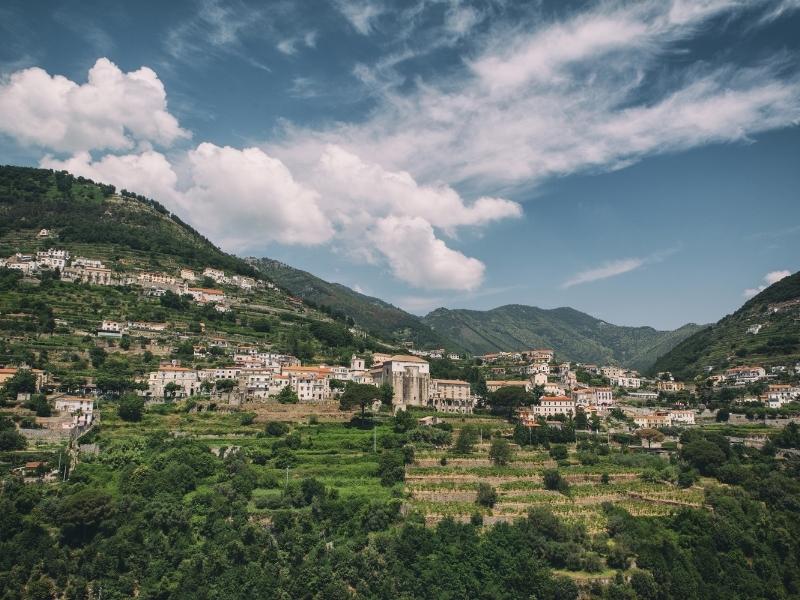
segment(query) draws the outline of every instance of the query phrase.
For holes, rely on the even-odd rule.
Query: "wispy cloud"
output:
[[[600,265],[577,273],[566,281],[561,285],[562,289],[567,289],[574,286],[601,280],[613,277],[636,270],[645,265],[661,262],[667,258],[680,250],[680,245],[666,250],[657,252],[645,257],[638,257],[607,261]]]
[[[639,268],[646,263],[645,259],[639,258],[630,258],[606,262],[598,267],[579,272],[563,283],[561,287],[566,289],[581,284],[605,279],[623,274]]]
[[[373,0],[338,0],[335,5],[341,13],[358,33],[362,35],[369,35],[373,29],[374,21],[384,13],[385,9],[383,3]]]
[[[749,288],[743,291],[743,296],[746,298],[750,298],[756,295],[771,285],[791,275],[791,271],[787,270],[777,270],[768,273],[763,277],[764,284],[758,286],[754,288]]]

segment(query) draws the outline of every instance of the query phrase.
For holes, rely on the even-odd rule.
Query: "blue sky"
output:
[[[0,6],[0,162],[62,168],[157,198],[229,252],[275,258],[422,314],[438,306],[486,309],[508,303],[574,307],[614,323],[672,328],[687,322],[711,322],[730,312],[761,287],[797,269],[800,229],[800,6],[799,0],[673,0],[581,3],[444,0],[385,1],[224,2],[220,1],[33,3],[11,0]]]

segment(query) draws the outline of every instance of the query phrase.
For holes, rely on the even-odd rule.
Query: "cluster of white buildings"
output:
[[[435,359],[441,359],[446,357],[451,360],[458,360],[462,357],[456,353],[446,353],[445,349],[441,348],[439,349],[427,350],[409,349],[409,354],[417,357]]]
[[[633,420],[637,427],[642,428],[653,428],[677,426],[695,425],[695,411],[688,409],[674,409],[666,411],[655,411],[648,413],[633,415]]]

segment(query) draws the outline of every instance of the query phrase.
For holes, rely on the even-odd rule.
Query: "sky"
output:
[[[513,2],[509,0],[319,0],[255,2],[213,0],[36,2],[6,0],[0,7],[0,163],[62,169],[155,198],[230,253],[276,259],[422,315],[437,307],[486,309],[514,302],[544,307],[570,306],[617,324],[674,328],[688,322],[712,323],[768,285],[798,270],[800,239],[800,0],[643,0],[639,2]]]

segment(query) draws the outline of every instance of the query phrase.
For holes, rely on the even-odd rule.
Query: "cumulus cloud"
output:
[[[437,239],[430,224],[420,217],[389,216],[378,221],[369,235],[371,241],[386,258],[394,274],[399,278],[415,286],[431,289],[450,289],[471,290],[477,288],[482,281],[485,267],[481,261],[467,256],[450,248],[441,240]]]
[[[317,186],[325,191],[329,210],[335,210],[340,220],[364,218],[372,219],[378,216],[391,214],[399,216],[421,217],[435,227],[453,232],[455,227],[482,225],[496,220],[521,216],[523,210],[519,204],[502,198],[482,197],[471,203],[466,203],[456,191],[445,185],[419,185],[408,172],[387,170],[378,164],[365,161],[358,156],[332,144],[325,149],[319,161],[316,180]]]
[[[625,259],[607,262],[598,267],[579,272],[562,284],[562,288],[569,288],[581,284],[609,278],[635,270],[645,264],[646,259],[640,258]]]
[[[744,291],[743,294],[745,298],[750,298],[756,295],[771,285],[791,275],[790,270],[778,270],[767,273],[763,278],[764,284],[758,286],[754,288],[749,288]]]
[[[315,245],[328,241],[333,234],[333,229],[319,207],[319,193],[296,181],[287,167],[279,160],[256,148],[237,149],[230,147],[220,147],[210,143],[203,143],[188,154],[192,185],[182,196],[183,214],[192,215],[193,221],[204,224],[203,229],[211,232],[214,238],[234,249],[251,248],[259,243],[276,242],[287,244]]]
[[[180,127],[177,119],[168,111],[165,88],[155,72],[146,67],[125,74],[107,58],[100,58],[89,71],[87,83],[79,84],[59,75],[52,76],[38,66],[18,71],[0,83],[0,131],[14,138],[22,144],[42,146],[56,151],[75,152],[97,149],[130,150],[141,144],[171,145],[177,140],[190,137],[189,133]]]

